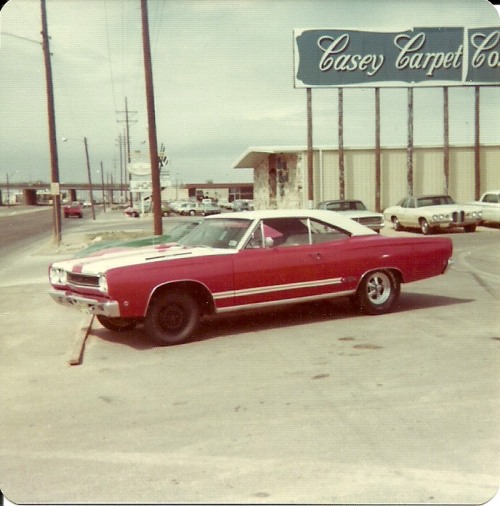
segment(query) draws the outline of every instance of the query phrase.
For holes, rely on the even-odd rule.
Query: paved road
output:
[[[35,207],[21,206],[16,206],[6,207],[4,206],[0,208],[0,225],[1,229],[0,240],[0,250],[5,254],[9,253],[27,246],[37,240],[50,239],[53,235],[53,214],[52,207],[48,206],[39,206]],[[62,218],[62,230],[64,234],[77,230],[80,223],[75,219],[66,219]],[[90,217],[90,211],[84,209],[84,215],[86,222]]]
[[[456,265],[444,276],[404,286],[400,301],[394,313],[377,317],[358,316],[345,302],[307,304],[273,311],[207,319],[193,343],[175,347],[157,347],[148,342],[140,328],[127,334],[112,333],[95,324],[87,343],[83,365],[69,368],[67,360],[83,317],[47,300],[46,267],[49,260],[69,254],[34,244],[31,251],[11,259],[10,267],[0,272],[0,381],[2,385],[0,420],[0,488],[15,502],[121,503],[222,503],[484,503],[498,490],[500,471],[498,458],[500,409],[498,355],[500,340],[498,308],[500,285],[498,246],[499,230],[479,228],[476,234],[453,233]],[[112,215],[114,229],[148,222],[127,221]],[[95,225],[84,221],[82,229],[94,229]]]

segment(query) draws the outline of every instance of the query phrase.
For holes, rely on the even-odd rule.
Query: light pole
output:
[[[10,207],[10,185],[9,178],[11,177],[19,171],[15,171],[10,174],[8,173],[6,173],[6,177],[7,193],[7,207]]]
[[[88,144],[87,139],[85,136],[83,140],[84,143],[86,159],[87,171],[89,186],[89,195],[93,220],[95,221],[96,217],[95,216],[95,212],[93,194],[93,188],[92,184],[90,164],[88,150]],[[73,140],[80,141],[80,139],[74,139],[63,137],[61,141],[66,142],[69,140]]]
[[[103,207],[103,211],[105,214],[106,210],[106,204],[105,200],[106,200],[105,192],[104,177],[103,163],[102,160],[100,164],[101,168],[101,179],[102,189]]]

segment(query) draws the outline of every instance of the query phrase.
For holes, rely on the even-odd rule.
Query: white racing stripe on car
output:
[[[274,285],[263,287],[258,287],[245,289],[234,291],[220,292],[214,295],[215,300],[220,300],[233,297],[239,297],[263,294],[289,290],[296,290],[306,288],[312,288],[324,286],[337,285],[342,283],[342,278],[332,278],[330,279],[293,283],[278,285]]]

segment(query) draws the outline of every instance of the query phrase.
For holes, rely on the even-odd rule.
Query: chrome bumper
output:
[[[69,294],[60,290],[51,290],[49,294],[55,302],[67,307],[75,308],[87,314],[93,314],[102,315],[113,318],[120,317],[120,311],[118,302],[114,301],[110,301],[102,302],[95,299]]]
[[[443,270],[442,274],[446,273],[452,266],[454,264],[454,260],[451,258],[449,258]]]

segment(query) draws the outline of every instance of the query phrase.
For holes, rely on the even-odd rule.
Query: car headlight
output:
[[[108,286],[106,276],[105,274],[100,274],[99,279],[99,288],[101,292],[107,293],[108,291]]]
[[[53,266],[50,270],[49,277],[51,284],[56,285],[66,285],[67,283],[67,274],[65,270],[63,269],[55,268]]]
[[[443,213],[439,214],[433,215],[432,220],[435,221],[443,221],[450,220],[450,215],[448,214]]]

